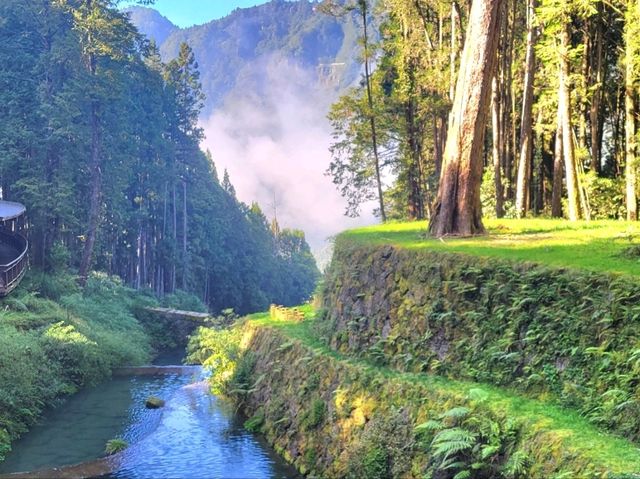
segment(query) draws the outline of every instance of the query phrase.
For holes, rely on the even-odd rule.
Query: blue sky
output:
[[[157,10],[176,25],[182,27],[186,27],[198,24],[202,24],[217,18],[222,18],[236,8],[241,7],[249,7],[264,3],[266,3],[266,0],[156,0],[155,3],[148,6]],[[135,3],[132,1],[128,1],[125,4]]]

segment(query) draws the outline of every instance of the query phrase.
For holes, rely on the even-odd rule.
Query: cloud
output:
[[[210,149],[220,175],[226,167],[240,199],[247,203],[258,201],[268,218],[273,216],[274,194],[279,223],[284,227],[303,229],[314,252],[322,262],[326,259],[327,239],[344,229],[374,223],[375,219],[370,214],[354,219],[343,216],[346,204],[325,172],[330,162],[331,127],[326,117],[329,106],[334,99],[333,88],[318,82],[314,73],[280,57],[271,56],[249,66],[240,74],[236,87],[223,102],[223,106],[202,122],[206,137],[202,147]],[[373,208],[362,208],[366,213]]]

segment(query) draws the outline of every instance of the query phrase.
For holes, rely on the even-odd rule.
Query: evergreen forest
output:
[[[120,276],[127,285],[137,289],[149,289],[161,296],[181,290],[195,294],[214,312],[233,307],[239,312],[263,310],[272,302],[293,305],[305,300],[313,291],[318,271],[302,231],[281,228],[276,221],[268,220],[258,204],[245,205],[236,198],[233,185],[226,172],[218,172],[210,153],[199,150],[203,132],[197,121],[205,100],[199,78],[198,64],[189,46],[183,42],[175,59],[162,63],[157,46],[142,36],[115,3],[107,0],[55,1],[7,0],[0,3],[0,144],[0,174],[3,199],[22,202],[27,208],[32,267],[49,272],[65,272],[71,267],[83,284],[93,269]]]

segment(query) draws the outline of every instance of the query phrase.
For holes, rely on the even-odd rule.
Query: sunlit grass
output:
[[[482,397],[491,408],[506,414],[510,417],[528,422],[534,428],[545,431],[558,438],[564,438],[562,442],[590,459],[593,463],[617,473],[633,471],[640,471],[640,450],[637,445],[623,438],[602,431],[575,412],[555,405],[546,401],[531,399],[506,389],[486,384],[464,381],[458,381],[430,374],[403,373],[390,368],[372,364],[366,360],[347,356],[333,350],[316,336],[313,326],[313,312],[310,306],[304,306],[303,310],[309,319],[299,323],[271,319],[268,312],[249,316],[249,320],[255,327],[267,327],[277,329],[290,339],[299,341],[317,354],[329,356],[337,360],[391,380],[405,381],[446,392],[462,397]]]
[[[571,222],[563,220],[539,219],[503,220],[485,220],[488,235],[468,238],[447,238],[441,239],[427,238],[427,222],[391,223],[350,230],[341,234],[337,240],[379,245],[386,244],[409,249],[428,249],[436,251],[448,251],[486,257],[497,257],[518,261],[526,261],[562,267],[602,271],[631,275],[640,275],[640,258],[625,257],[622,253],[629,246],[640,243],[640,223],[615,221]]]

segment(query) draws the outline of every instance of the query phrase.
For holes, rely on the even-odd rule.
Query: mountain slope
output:
[[[129,14],[131,20],[142,34],[146,35],[150,39],[154,39],[158,45],[163,44],[170,35],[180,29],[154,9],[145,7],[132,7],[124,10]]]
[[[165,61],[177,56],[180,44],[185,41],[192,47],[199,65],[203,87],[207,100],[203,116],[205,117],[221,105],[226,95],[233,90],[247,73],[247,67],[258,61],[275,57],[286,60],[310,72],[318,84],[328,88],[327,93],[334,93],[351,84],[358,76],[360,68],[356,59],[358,30],[352,17],[335,18],[316,11],[316,3],[305,0],[295,1],[273,0],[269,3],[246,9],[237,9],[228,16],[205,24],[184,29],[177,28],[152,9],[140,7],[133,7],[129,9],[132,20],[140,30],[158,43]]]
[[[326,117],[331,103],[349,86],[359,80],[362,70],[358,40],[361,30],[359,18],[353,14],[336,18],[317,12],[317,2],[273,0],[255,7],[236,10],[226,17],[203,25],[183,29],[175,28],[162,42],[161,20],[146,9],[132,8],[132,19],[142,31],[157,39],[164,62],[176,58],[181,42],[187,42],[193,50],[199,64],[200,78],[207,100],[200,119],[206,135],[202,147],[210,150],[219,172],[227,169],[240,200],[249,204],[255,200],[266,207],[265,212],[270,218],[276,215],[281,225],[303,229],[317,257],[326,257],[327,239],[342,230],[371,223],[371,215],[356,219],[344,217],[345,201],[325,174],[330,162],[331,127]]]

